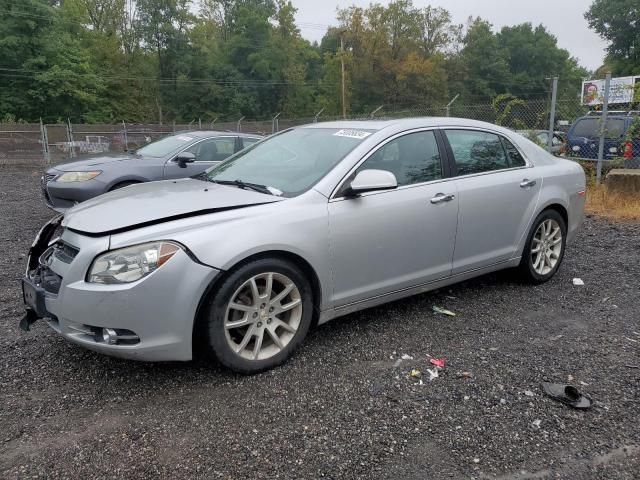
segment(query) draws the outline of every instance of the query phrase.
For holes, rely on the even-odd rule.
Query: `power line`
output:
[[[73,77],[94,78],[99,78],[105,80],[134,81],[144,81],[157,82],[167,84],[215,84],[227,86],[311,86],[319,86],[318,84],[309,82],[288,82],[264,80],[249,80],[245,79],[241,80],[215,79],[201,79],[179,78],[132,76],[119,76],[88,73],[74,73]],[[34,78],[38,75],[47,73],[47,71],[36,71],[24,69],[13,69],[0,67],[0,76],[18,78]],[[335,86],[338,84],[323,83],[322,85]]]
[[[325,86],[338,87],[340,83],[290,82],[271,80],[231,79],[209,78],[152,77],[146,76],[129,76],[107,75],[96,73],[74,73],[74,77],[95,78],[99,78],[105,80],[128,81],[144,81],[157,82],[167,84],[214,84],[230,86],[307,86],[316,87]],[[47,73],[47,70],[39,71],[24,69],[19,69],[0,67],[0,76],[22,78],[33,78],[38,75]],[[532,97],[539,95],[535,100],[542,100],[547,91],[524,91],[513,95],[518,98],[523,97]],[[466,98],[486,99],[489,96],[479,95],[467,95]],[[504,91],[500,93],[512,93]],[[406,105],[413,105],[412,102]]]

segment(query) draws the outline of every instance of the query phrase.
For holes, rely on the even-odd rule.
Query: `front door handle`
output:
[[[437,195],[432,198],[431,198],[430,202],[433,204],[438,204],[451,201],[455,199],[455,195],[454,194],[450,194],[446,195],[442,193],[438,193]]]
[[[534,180],[522,179],[524,180],[520,183],[520,187],[523,188],[527,188],[535,186],[537,182]]]

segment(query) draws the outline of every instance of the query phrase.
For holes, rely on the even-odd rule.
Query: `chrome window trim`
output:
[[[397,133],[380,142],[358,161],[338,183],[329,196],[329,202],[349,200],[349,198],[336,196],[348,178],[365,162],[374,154],[388,143],[400,137],[415,133],[438,130],[440,127],[431,126],[429,127],[421,127],[412,129]],[[359,195],[360,197],[393,192],[409,188],[412,188],[454,179],[452,178],[443,178],[426,182],[417,183],[409,185],[399,186],[395,189],[381,191],[367,192]],[[444,159],[441,153],[440,158],[442,170],[444,173]]]
[[[464,179],[493,174],[508,172],[533,168],[529,166],[522,166],[520,167],[514,167],[497,170],[493,170],[489,171],[470,174],[452,177],[449,179],[453,180],[457,180]]]

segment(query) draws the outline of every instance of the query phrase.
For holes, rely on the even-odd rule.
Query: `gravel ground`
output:
[[[243,377],[204,363],[145,364],[103,357],[67,343],[38,321],[29,334],[18,330],[22,309],[18,285],[27,250],[39,226],[52,216],[38,198],[39,171],[33,168],[3,167],[0,176],[0,237],[3,247],[0,259],[0,363],[0,478],[114,478],[118,477],[217,478],[512,478],[638,478],[640,467],[640,370],[626,365],[640,365],[639,224],[615,224],[589,217],[576,242],[569,248],[559,275],[544,286],[522,286],[503,274],[492,275],[343,318],[314,330],[301,350],[285,366],[259,376]],[[575,411],[542,395],[539,384],[543,380],[565,382],[571,379],[597,401],[591,411]],[[438,378],[420,385],[407,375],[413,367],[427,373],[427,354],[448,359]],[[456,311],[456,318],[433,314],[433,304]],[[583,278],[585,287],[572,286],[572,277]],[[415,358],[396,362],[404,353]]]

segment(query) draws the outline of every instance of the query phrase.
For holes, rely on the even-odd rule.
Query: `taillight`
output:
[[[624,145],[623,157],[626,158],[631,158],[633,153],[632,141],[626,141]]]

